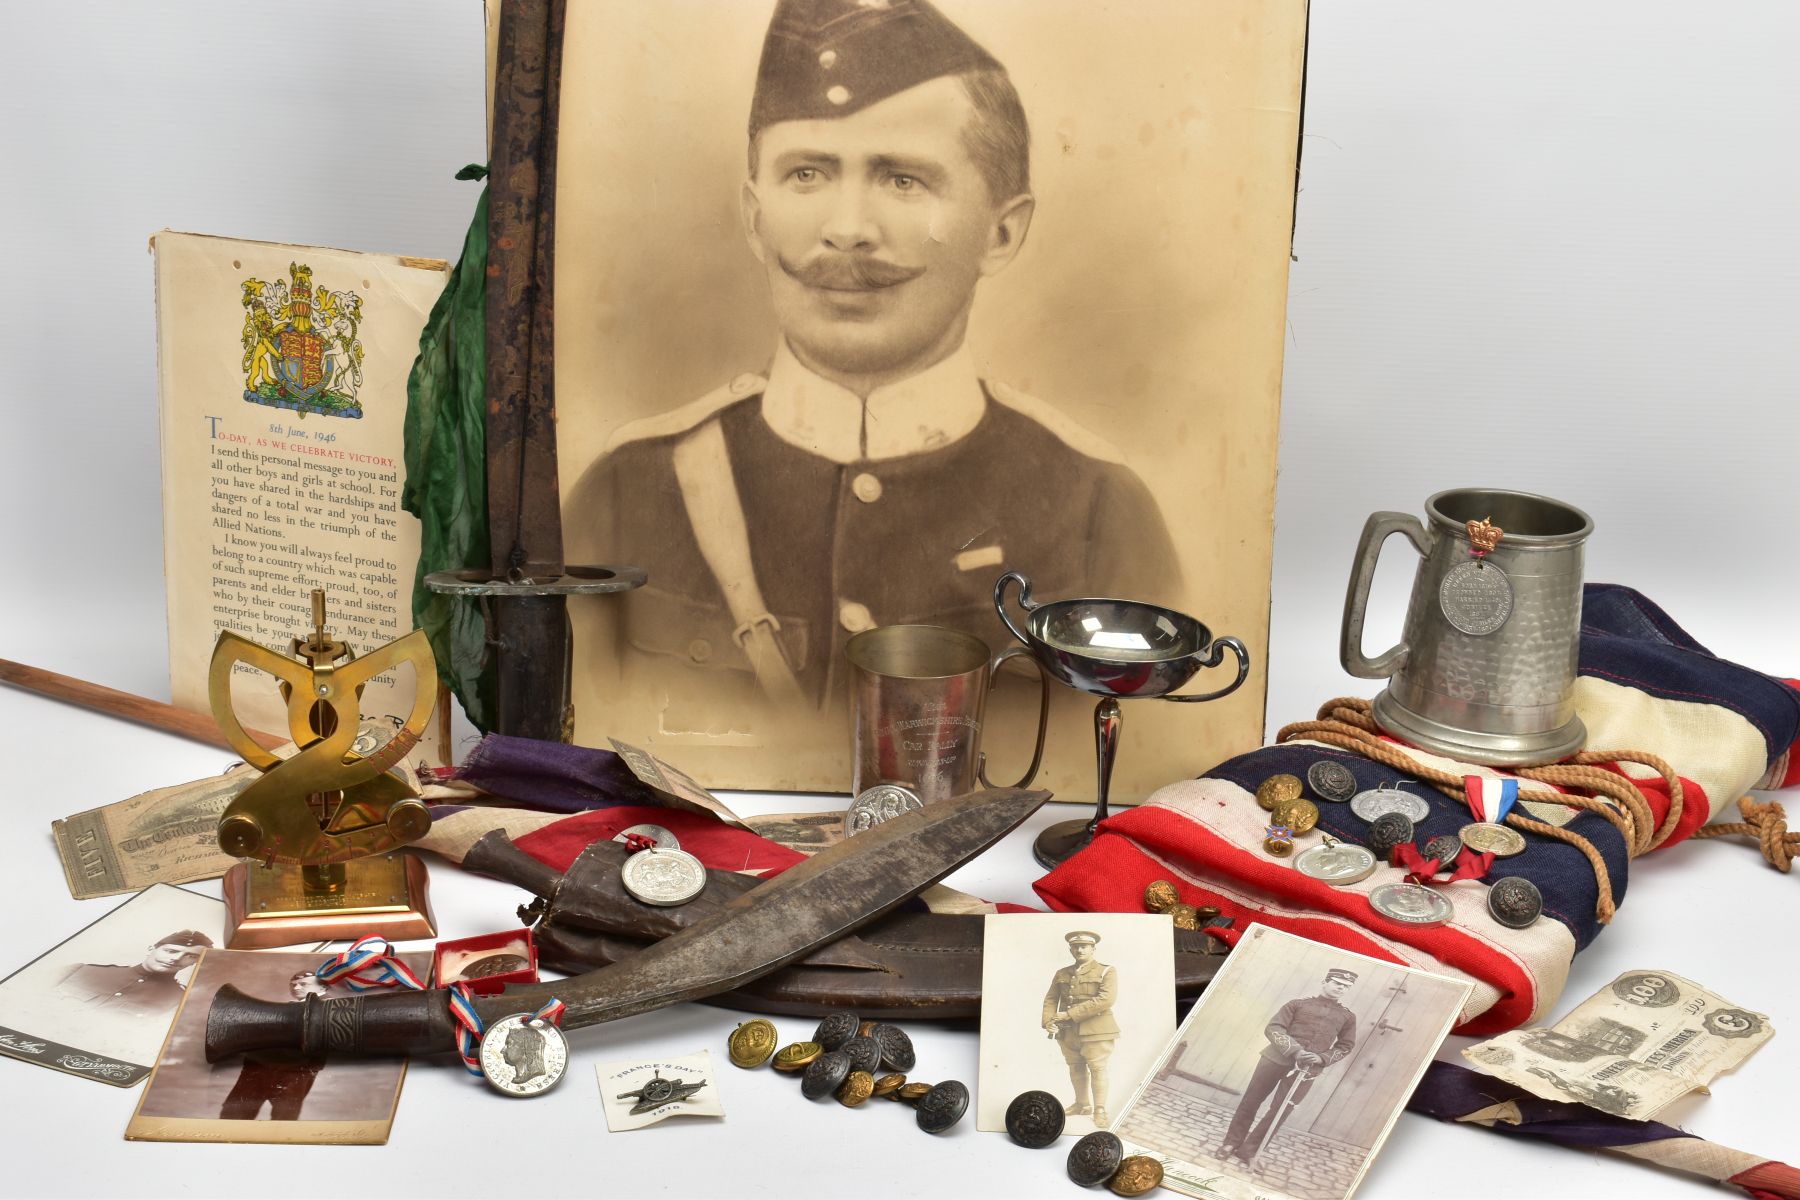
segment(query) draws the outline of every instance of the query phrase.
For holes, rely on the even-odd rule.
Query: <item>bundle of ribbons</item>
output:
[[[1189,904],[1216,906],[1236,920],[1231,938],[1256,921],[1352,951],[1473,981],[1475,988],[1456,1032],[1487,1035],[1540,1019],[1562,991],[1573,957],[1599,935],[1625,896],[1632,858],[1721,830],[1704,824],[1756,788],[1788,787],[1800,774],[1790,755],[1800,728],[1800,686],[1715,657],[1641,594],[1620,586],[1591,584],[1585,589],[1576,701],[1592,749],[1565,764],[1512,771],[1457,762],[1402,745],[1375,728],[1362,701],[1332,701],[1314,721],[1286,727],[1273,745],[1231,759],[1202,777],[1165,786],[1140,806],[1107,819],[1093,843],[1037,883],[1037,892],[1054,910],[1136,911],[1151,880],[1171,879]],[[1524,852],[1485,863],[1467,879],[1438,889],[1455,911],[1449,924],[1429,928],[1390,920],[1370,906],[1369,892],[1418,872],[1414,854],[1350,886],[1330,886],[1263,852],[1268,815],[1255,801],[1255,789],[1273,774],[1305,775],[1320,758],[1345,765],[1361,790],[1395,785],[1427,801],[1431,814],[1414,826],[1418,846],[1495,812],[1517,792],[1509,823],[1525,835]],[[1543,898],[1542,917],[1523,929],[1505,927],[1489,915],[1485,885],[1514,874],[1532,880]],[[1745,825],[1725,827],[1759,836],[1770,859],[1784,869],[1795,838],[1779,824],[1779,807],[1745,800]],[[1370,828],[1346,803],[1319,803],[1319,831],[1345,842],[1364,844]]]

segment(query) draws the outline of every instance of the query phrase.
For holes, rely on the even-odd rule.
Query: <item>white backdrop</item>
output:
[[[1269,726],[1306,716],[1322,698],[1377,689],[1343,676],[1334,658],[1343,587],[1362,518],[1376,508],[1417,509],[1430,491],[1469,483],[1546,492],[1594,516],[1588,578],[1636,584],[1720,654],[1778,673],[1800,672],[1792,527],[1800,277],[1793,212],[1800,172],[1790,151],[1800,92],[1788,58],[1800,38],[1800,8],[1761,0],[1712,9],[1637,0],[1471,6],[1416,0],[1315,4],[1289,319],[1275,566]],[[0,7],[9,67],[0,74],[0,218],[12,241],[0,294],[0,511],[6,512],[0,655],[151,696],[166,697],[150,232],[163,227],[453,259],[479,186],[452,181],[458,167],[483,158],[482,15],[478,2],[157,5],[68,0]],[[559,1167],[542,1175],[544,1190],[713,1194],[833,1192],[820,1156],[856,1173],[861,1192],[906,1194],[965,1183],[995,1195],[1039,1195],[1059,1185],[1060,1166],[970,1129],[939,1147],[890,1113],[836,1114],[786,1098],[758,1114],[762,1080],[742,1083],[725,1130],[658,1128],[598,1155],[591,1181]],[[1,972],[98,914],[63,893],[46,834],[49,818],[217,769],[219,755],[0,690],[14,868],[0,904]],[[1795,1032],[1792,968],[1767,964],[1760,938],[1795,936],[1794,881],[1758,866],[1750,850],[1713,843],[1640,865],[1621,920],[1579,963],[1562,1011],[1625,968],[1658,966],[1701,980]],[[302,1174],[342,1168],[334,1153],[128,1146],[118,1140],[132,1096],[0,1062],[12,1141],[38,1148],[0,1182],[5,1194],[298,1194]],[[591,1062],[722,1042],[724,1015],[686,1007],[578,1043],[571,1092],[535,1108],[491,1101],[435,1065],[414,1071],[382,1179],[403,1194],[466,1184],[440,1139],[453,1121],[502,1137],[518,1153],[547,1135],[601,1138]],[[1406,1118],[1365,1187],[1369,1196],[1442,1186],[1455,1168],[1461,1194],[1701,1194],[1681,1178]],[[1672,1117],[1745,1149],[1795,1157],[1791,1126],[1775,1119],[1798,1053],[1780,1037],[1707,1100],[1688,1102]],[[442,886],[449,933],[475,932],[516,901],[497,885],[457,878]],[[1030,900],[1023,847],[1008,843],[960,880],[996,898]],[[1371,601],[1370,648],[1393,641],[1410,571],[1396,548]],[[930,1034],[938,1060],[975,1062],[972,1036]]]

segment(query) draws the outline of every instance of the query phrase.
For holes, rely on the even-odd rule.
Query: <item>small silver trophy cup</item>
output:
[[[1095,710],[1098,793],[1094,816],[1059,823],[1045,829],[1034,844],[1034,855],[1044,867],[1055,867],[1091,841],[1098,823],[1107,816],[1110,781],[1121,729],[1120,698],[1151,698],[1190,703],[1219,699],[1238,689],[1247,677],[1250,663],[1246,648],[1236,637],[1214,637],[1203,623],[1177,611],[1142,602],[1109,598],[1080,598],[1034,604],[1029,579],[1019,572],[1007,572],[996,582],[994,596],[999,617],[1050,676],[1076,690],[1101,697]],[[1217,692],[1172,695],[1201,669],[1221,665],[1227,648],[1236,656],[1236,677]],[[1007,611],[1005,597],[1009,581],[1019,584],[1018,605],[1025,615],[1023,629]]]

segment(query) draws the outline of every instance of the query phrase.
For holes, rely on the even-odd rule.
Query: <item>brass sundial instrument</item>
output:
[[[262,773],[219,816],[218,841],[225,853],[247,860],[228,871],[224,883],[230,948],[261,948],[379,933],[393,940],[435,936],[424,866],[414,856],[395,852],[430,829],[430,811],[395,767],[422,738],[436,698],[437,672],[428,639],[417,630],[362,657],[326,628],[324,591],[312,591],[312,634],[292,639],[289,657],[226,630],[219,635],[210,664],[209,695],[214,717],[234,750]],[[285,759],[263,748],[245,730],[232,707],[231,680],[239,663],[277,678],[296,752]],[[384,741],[363,723],[358,699],[371,679],[409,662],[415,675],[412,711]]]

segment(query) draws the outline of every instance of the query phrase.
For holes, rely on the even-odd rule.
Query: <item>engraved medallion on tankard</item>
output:
[[[1344,607],[1340,653],[1343,667],[1354,676],[1389,680],[1373,704],[1373,717],[1383,730],[1412,745],[1466,762],[1495,765],[1527,765],[1555,761],[1582,749],[1587,734],[1574,706],[1582,595],[1584,543],[1594,527],[1588,515],[1566,503],[1527,493],[1488,489],[1459,489],[1436,493],[1426,503],[1426,522],[1399,512],[1378,512],[1368,517],[1358,546]],[[1393,533],[1404,533],[1420,556],[1399,644],[1372,658],[1362,653],[1362,635],[1370,587],[1383,542]]]

